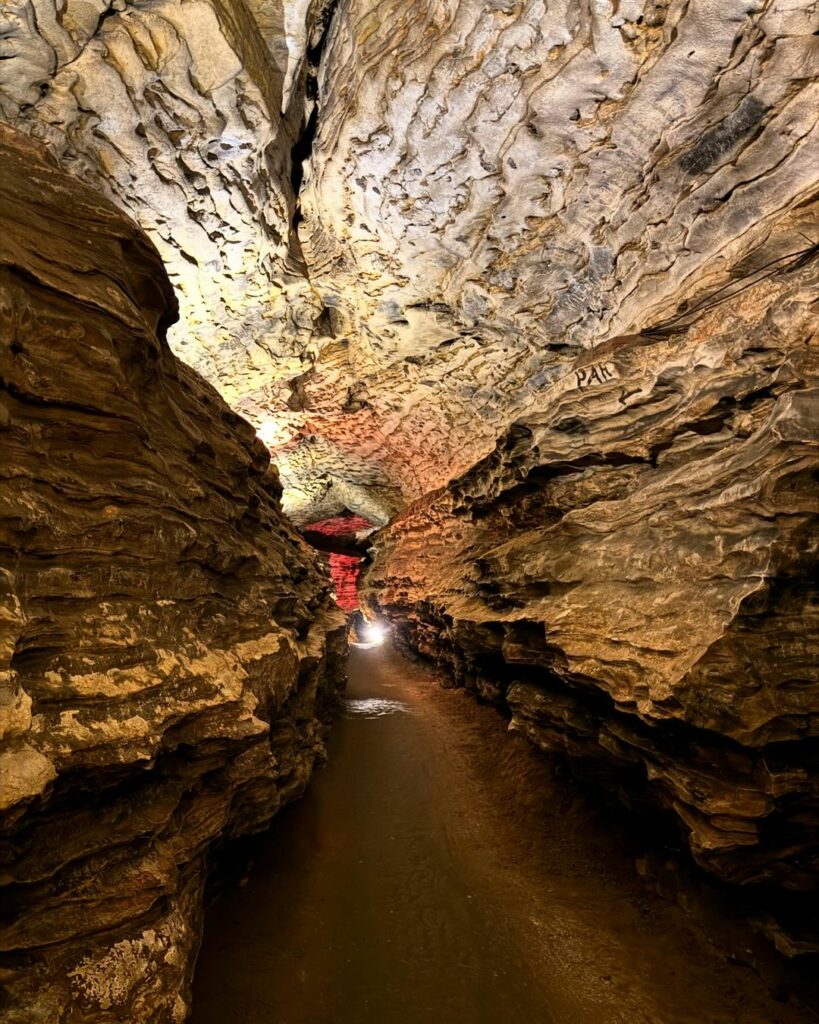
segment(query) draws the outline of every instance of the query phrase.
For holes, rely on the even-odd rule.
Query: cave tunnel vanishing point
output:
[[[817,587],[819,10],[808,0],[0,0],[0,1023],[36,1024],[794,1024],[819,1019],[819,622]]]

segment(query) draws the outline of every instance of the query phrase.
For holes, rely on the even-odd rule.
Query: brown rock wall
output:
[[[329,578],[280,512],[278,478],[252,428],[228,408],[213,388],[171,354],[164,337],[177,307],[158,254],[139,229],[115,207],[58,169],[38,145],[4,127],[0,131],[0,378],[0,577],[2,581],[0,703],[0,879],[4,885],[0,929],[2,1017],[11,1024],[71,1020],[163,1022],[184,1019],[200,927],[202,883],[213,844],[264,826],[281,805],[299,793],[324,753],[325,730],[341,684],[342,617],[331,602]]]
[[[819,399],[812,299],[817,263],[813,250],[775,275],[743,289],[675,330],[616,339],[603,354],[584,357],[545,394],[538,414],[519,419],[499,440],[494,452],[448,488],[417,503],[375,537],[376,560],[366,580],[369,603],[395,619],[413,647],[447,666],[456,679],[509,707],[514,727],[545,749],[597,764],[602,773],[624,771],[676,816],[698,863],[726,880],[743,883],[772,881],[793,889],[816,890],[819,868],[819,682],[814,654],[819,633],[816,596],[817,422]]]

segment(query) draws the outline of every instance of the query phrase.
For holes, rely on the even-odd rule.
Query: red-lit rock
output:
[[[352,612],[359,608],[357,587],[362,558],[358,551],[363,552],[369,543],[368,539],[375,526],[363,517],[350,513],[309,524],[303,531],[305,538],[321,551],[328,552],[327,560],[338,605],[345,611]]]
[[[358,584],[362,558],[335,553],[330,553],[329,558],[329,565],[337,602],[340,608],[348,613],[359,609]]]

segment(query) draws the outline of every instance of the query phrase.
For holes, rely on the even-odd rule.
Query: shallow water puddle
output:
[[[387,646],[350,651],[349,682],[343,713],[331,732],[328,763],[315,775],[304,797],[285,809],[253,846],[253,869],[209,908],[194,986],[192,1024],[702,1024],[795,1024],[796,1016],[771,1001],[751,973],[713,960],[667,902],[653,899],[636,883],[633,864],[618,838],[581,807],[577,814],[550,770],[527,746],[510,757],[510,740],[501,716],[460,694],[435,688],[422,671]]]
[[[369,718],[377,718],[393,714],[413,714],[412,709],[406,704],[400,701],[382,698],[365,698],[361,699],[348,699],[344,701],[346,715]]]

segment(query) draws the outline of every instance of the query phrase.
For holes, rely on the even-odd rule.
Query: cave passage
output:
[[[802,1024],[819,1010],[819,359],[819,3],[760,0],[0,0],[0,1024],[639,1024]]]
[[[208,910],[194,983],[193,1024],[276,1022],[280,1024],[456,1024],[580,1024],[684,1022],[791,1024],[794,1012],[772,1000],[760,979],[741,964],[729,967],[693,934],[681,911],[642,890],[623,834],[569,786],[521,738],[510,736],[496,709],[474,703],[462,690],[440,690],[427,670],[401,656],[390,646],[351,649],[345,709],[330,738],[328,763],[315,777],[305,796],[277,817],[268,833],[250,842],[242,854],[242,866]]]

